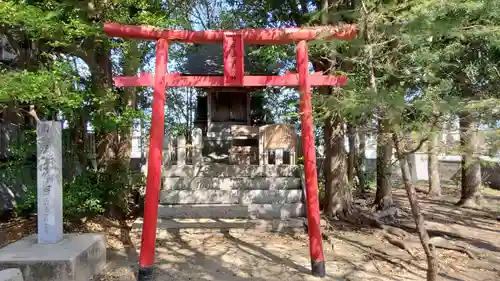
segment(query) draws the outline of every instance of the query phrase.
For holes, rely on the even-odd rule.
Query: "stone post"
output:
[[[62,124],[58,121],[42,121],[37,123],[37,206],[38,228],[38,243],[46,244],[47,243],[57,243],[63,238],[63,229],[62,225],[63,221],[62,190],[62,141],[61,136]]]
[[[410,168],[411,175],[411,179],[414,183],[420,180],[428,180],[428,164],[427,155],[424,153],[417,153],[419,152],[408,155],[408,160]]]
[[[184,136],[180,136],[178,137],[177,138],[177,165],[181,166],[186,164],[186,140]]]
[[[170,166],[172,161],[172,145],[171,140],[169,136],[164,136],[163,145],[163,166]]]
[[[428,155],[425,153],[424,153],[419,152],[415,153],[415,168],[416,180],[420,180],[427,181],[429,180],[428,169]]]
[[[279,148],[281,149],[276,149],[275,152],[275,165],[283,165],[284,151],[284,149],[283,149]]]
[[[201,164],[202,160],[202,152],[203,144],[202,129],[200,128],[194,128],[192,132],[192,143],[193,151],[192,155],[193,159],[192,164],[194,165]]]
[[[260,127],[259,128],[259,151],[258,156],[259,154],[259,165],[262,166],[268,165],[268,150],[266,149],[265,142],[265,130],[266,126],[262,126]]]
[[[290,160],[290,165],[296,165],[296,153],[297,147],[292,147],[294,148],[289,151],[289,158],[290,156],[289,162]]]
[[[416,183],[417,179],[416,166],[416,162],[415,155],[414,153],[412,154],[406,155],[407,160],[410,171],[410,175],[411,177],[410,179],[412,183]],[[400,164],[398,161],[398,165]]]

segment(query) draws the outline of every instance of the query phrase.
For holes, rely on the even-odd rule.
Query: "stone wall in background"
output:
[[[461,161],[460,156],[444,156],[440,158],[439,167],[440,179],[443,181],[452,181],[459,182],[461,175]],[[481,167],[483,180],[484,184],[489,186],[492,188],[500,190],[500,163],[498,162],[488,161],[483,159]],[[413,181],[428,181],[427,166],[427,156],[422,153],[417,153],[417,154],[410,156],[408,160]],[[374,175],[376,172],[376,159],[368,158],[364,160],[367,173]],[[399,165],[395,160],[391,168],[393,177],[393,181],[397,181],[401,179],[401,173]],[[318,176],[322,177],[323,168],[322,167],[322,159],[318,159]]]

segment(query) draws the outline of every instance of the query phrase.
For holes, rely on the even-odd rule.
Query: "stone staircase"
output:
[[[303,220],[306,210],[300,175],[296,166],[286,165],[276,166],[209,164],[205,165],[186,165],[165,167],[158,216],[159,220],[158,227],[170,229],[189,228],[202,228],[223,229],[228,228],[255,229],[278,232],[303,229]]]

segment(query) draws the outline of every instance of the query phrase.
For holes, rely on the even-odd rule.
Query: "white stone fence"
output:
[[[252,163],[256,165],[294,165],[296,161],[297,138],[294,125],[282,124],[274,124],[259,127],[256,131],[255,139],[258,139],[258,146],[253,147],[249,146],[239,146],[231,143],[232,140],[239,140],[237,135],[242,126],[232,126],[233,136],[224,140],[228,144],[226,147],[228,151],[223,153],[228,155],[228,164],[252,165]],[[210,146],[204,149],[204,138],[201,129],[195,128],[191,133],[191,143],[188,143],[184,135],[173,138],[165,137],[163,147],[163,166],[178,165],[196,165],[204,162],[204,153],[212,153]]]
[[[179,136],[174,139],[167,136],[164,139],[164,148],[163,153],[164,165],[183,165],[190,164],[195,165],[202,162],[202,157],[203,141],[202,130],[197,128],[192,131],[191,138],[192,139],[191,144],[187,143],[185,136]]]
[[[498,189],[500,188],[500,159],[483,156],[480,157],[481,165],[482,182],[493,188]],[[461,156],[451,155],[438,155],[439,164],[438,169],[439,169],[440,179],[456,181],[461,177]],[[428,174],[428,156],[424,153],[416,153],[409,156],[409,163],[412,177],[412,181],[426,181],[429,179]]]

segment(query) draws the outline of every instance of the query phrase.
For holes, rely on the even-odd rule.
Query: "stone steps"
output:
[[[158,228],[184,228],[185,222],[181,223],[173,221],[192,219],[205,220],[214,220],[209,223],[205,221],[203,225],[195,224],[186,228],[215,228],[219,229],[228,228],[258,228],[262,230],[269,231],[282,228],[289,224],[290,219],[305,217],[306,210],[303,201],[303,192],[297,166],[291,165],[269,165],[265,166],[253,165],[231,165],[210,163],[206,165],[173,165],[166,167],[163,173],[163,184],[160,196],[160,204],[158,212],[158,217],[165,225]],[[299,228],[303,227],[301,218]]]
[[[287,203],[283,204],[250,204],[246,205],[238,204],[211,204],[189,205],[159,205],[158,218],[165,219],[195,219],[199,218],[210,219],[284,219],[305,217],[306,209],[304,203]]]
[[[158,219],[157,224],[157,232],[161,235],[162,231],[169,232],[202,233],[211,233],[231,230],[233,232],[265,232],[291,234],[305,234],[305,219],[301,218],[291,218],[289,219],[272,219],[268,220],[256,219],[176,219]],[[143,218],[138,218],[134,223],[131,230],[137,232],[142,232]]]
[[[255,178],[247,177],[232,177],[228,178],[220,177],[166,177],[163,181],[163,190],[205,190],[209,189],[224,190],[247,190],[252,189],[269,190],[273,191],[276,190],[299,189],[301,188],[301,180],[297,177],[253,177]]]
[[[298,177],[298,168],[294,165],[269,165],[265,166],[253,165],[232,165],[212,163],[208,165],[173,165],[166,167],[162,175],[167,178],[182,177],[215,177],[219,178],[246,177],[252,178],[257,177]]]
[[[253,203],[258,204],[271,204],[294,203],[301,203],[303,199],[303,192],[301,189],[283,190],[211,190],[206,189],[202,190],[162,190],[160,196],[160,204],[178,205],[187,204],[237,204],[248,205]]]

